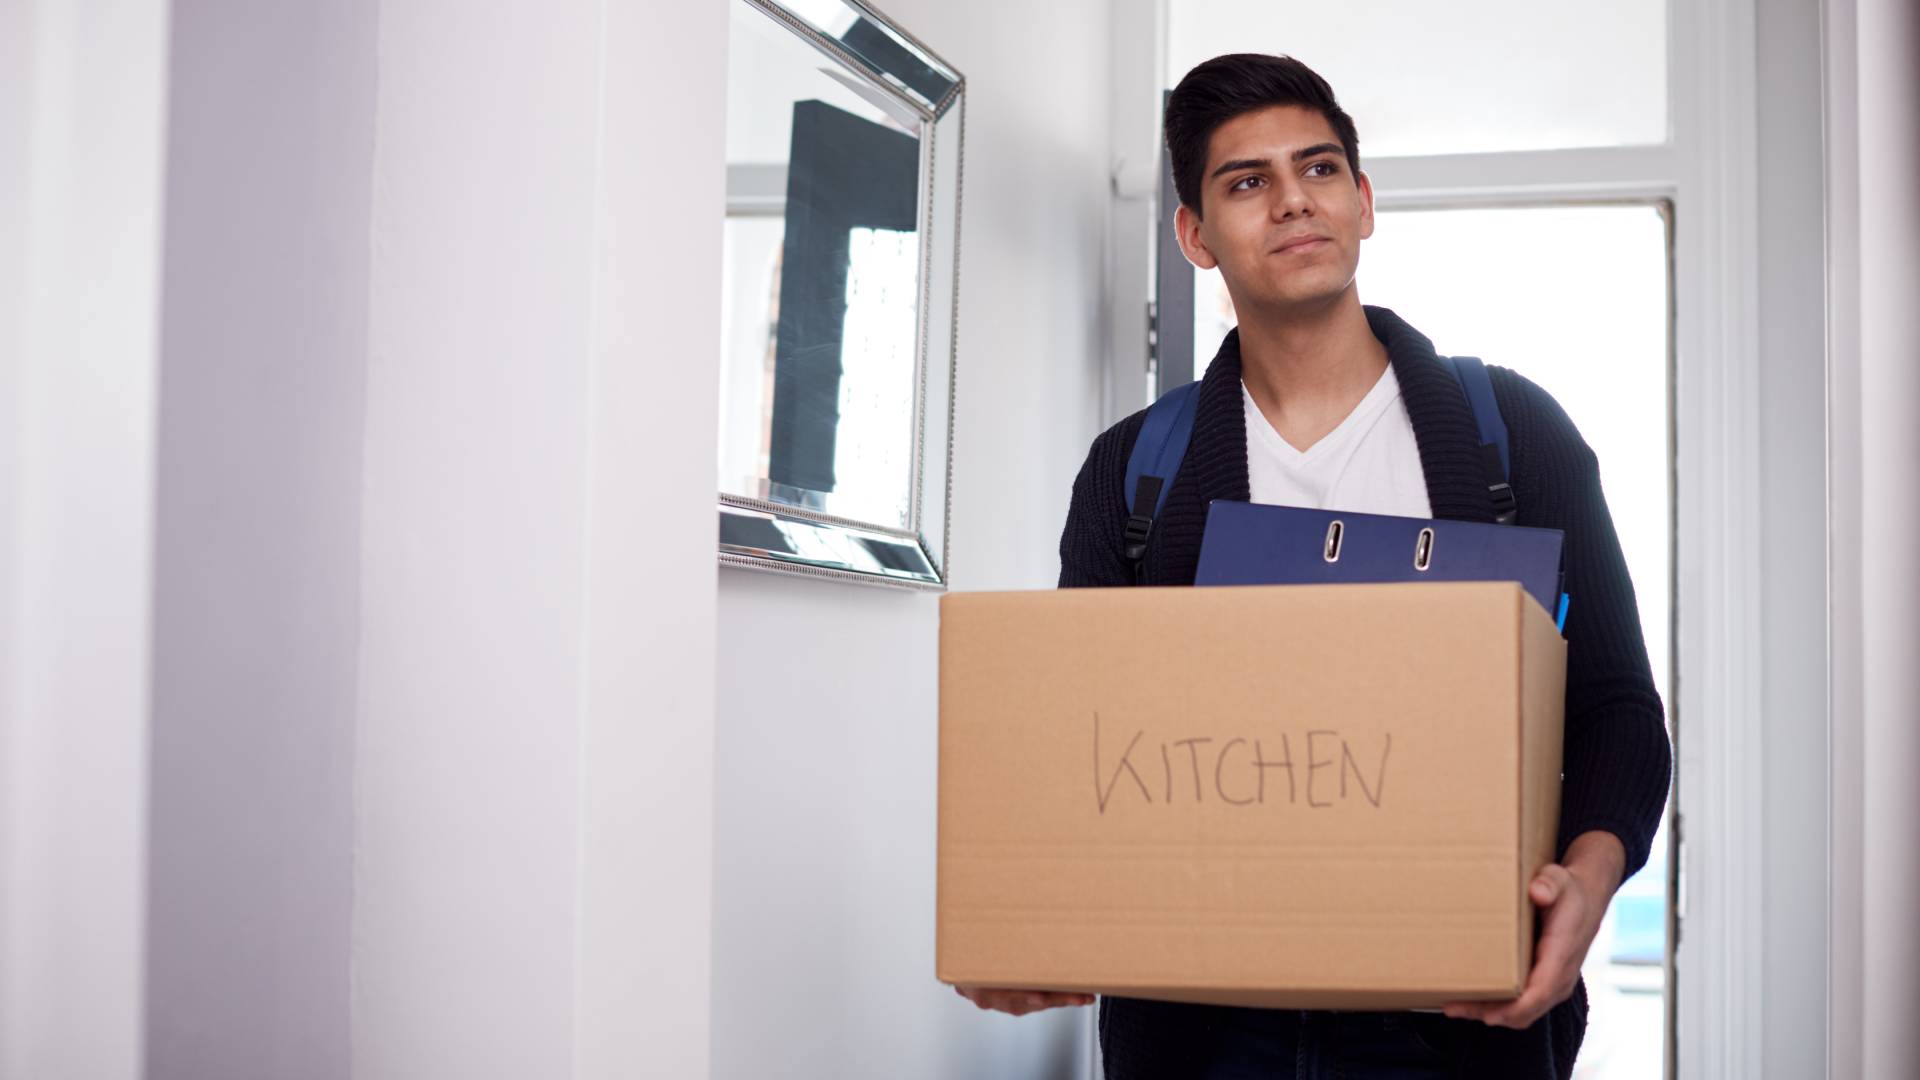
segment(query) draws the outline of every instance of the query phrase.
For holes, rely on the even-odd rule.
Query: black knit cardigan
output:
[[[1559,404],[1541,388],[1509,369],[1488,365],[1496,400],[1510,435],[1510,479],[1517,502],[1517,525],[1560,529],[1565,532],[1566,591],[1573,597],[1565,628],[1568,656],[1559,851],[1586,830],[1604,830],[1621,839],[1629,876],[1646,862],[1669,788],[1671,749],[1642,634],[1632,584],[1601,489],[1597,460]],[[1214,499],[1251,500],[1237,330],[1229,333],[1199,386],[1192,440],[1154,529],[1144,560],[1145,585],[1191,585],[1194,581],[1208,502]],[[1413,429],[1434,518],[1492,522],[1495,515],[1479,450],[1478,426],[1458,384],[1424,336],[1386,308],[1364,307],[1371,330],[1387,349]],[[1126,586],[1133,583],[1123,555],[1125,466],[1146,414],[1142,409],[1098,435],[1076,479],[1060,546],[1060,587]],[[1552,1056],[1571,1066],[1567,1035],[1565,1028]]]
[[[1515,524],[1564,530],[1567,591],[1573,598],[1565,628],[1568,650],[1560,849],[1582,832],[1598,829],[1615,834],[1625,847],[1628,875],[1644,864],[1668,793],[1671,750],[1626,566],[1602,493],[1596,457],[1559,405],[1544,390],[1509,369],[1488,365],[1497,403],[1509,430],[1511,482],[1518,505]],[[1199,388],[1191,443],[1156,524],[1144,559],[1146,585],[1193,584],[1208,503],[1213,498],[1249,502],[1248,456],[1237,331],[1228,334]],[[1385,308],[1366,306],[1369,325],[1387,348],[1414,432],[1434,518],[1492,522],[1495,514],[1479,452],[1478,427],[1458,384],[1438,359],[1430,340]],[[1123,491],[1126,465],[1146,412],[1141,409],[1098,436],[1074,483],[1069,513],[1060,541],[1060,587],[1117,586],[1132,584],[1122,552],[1126,513]]]

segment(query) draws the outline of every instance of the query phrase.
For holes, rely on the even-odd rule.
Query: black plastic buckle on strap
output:
[[[1153,519],[1148,516],[1134,513],[1127,521],[1125,531],[1125,557],[1132,562],[1143,558],[1152,527]]]
[[[1502,481],[1496,484],[1489,485],[1489,492],[1492,498],[1495,514],[1495,522],[1499,524],[1511,524],[1517,513],[1517,501],[1508,482]]]
[[[1138,478],[1133,505],[1134,511],[1126,522],[1124,555],[1129,562],[1137,564],[1143,559],[1152,530],[1154,515],[1163,481],[1160,477],[1144,475]]]
[[[1497,445],[1485,442],[1480,448],[1484,469],[1488,478],[1488,490],[1492,501],[1496,524],[1511,524],[1517,513],[1517,502],[1502,465]]]

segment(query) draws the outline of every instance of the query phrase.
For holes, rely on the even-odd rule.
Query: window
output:
[[[1507,0],[1437,3],[1426,0],[1353,0],[1337,4],[1294,4],[1257,0],[1173,0],[1168,22],[1168,71],[1171,82],[1206,58],[1225,53],[1260,50],[1294,56],[1326,78],[1358,125],[1363,158],[1656,144],[1667,141],[1666,6],[1663,0],[1619,0],[1603,5]]]
[[[1432,339],[1441,354],[1471,354],[1526,375],[1559,401],[1599,458],[1605,494],[1632,576],[1656,683],[1671,705],[1671,504],[1669,426],[1669,237],[1667,208],[1662,204],[1525,207],[1382,212],[1374,236],[1363,244],[1358,285],[1363,302],[1390,308]],[[1664,828],[1646,867],[1621,887],[1585,964],[1592,1011],[1578,1075],[1589,1080],[1660,1076],[1666,1039],[1667,861]],[[1204,364],[1233,323],[1231,303],[1217,271],[1195,275],[1195,355]]]

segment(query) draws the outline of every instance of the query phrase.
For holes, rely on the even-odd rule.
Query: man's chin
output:
[[[1349,287],[1314,287],[1300,283],[1290,287],[1273,289],[1255,297],[1255,303],[1268,310],[1280,314],[1303,314],[1321,311],[1337,306],[1349,291]]]

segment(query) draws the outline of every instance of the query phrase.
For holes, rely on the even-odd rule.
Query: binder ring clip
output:
[[[1329,524],[1323,551],[1323,559],[1330,564],[1338,561],[1344,528],[1342,522],[1336,519]]]
[[[1421,529],[1417,540],[1414,561],[1414,566],[1417,571],[1425,572],[1430,568],[1434,537],[1434,531],[1430,527]]]

